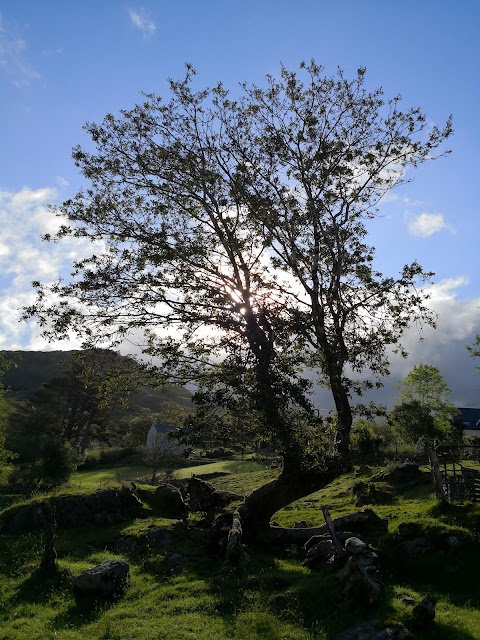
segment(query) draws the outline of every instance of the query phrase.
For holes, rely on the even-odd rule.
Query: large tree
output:
[[[220,84],[210,89],[196,89],[192,67],[183,81],[171,81],[169,101],[153,95],[118,117],[108,114],[102,124],[86,124],[96,150],[74,149],[73,158],[91,185],[57,208],[64,221],[57,237],[74,236],[100,241],[96,254],[76,264],[70,279],[45,288],[38,282],[38,302],[25,314],[39,317],[47,336],[66,337],[72,328],[89,343],[115,343],[142,332],[144,352],[161,356],[166,377],[191,378],[200,384],[207,373],[215,376],[223,397],[247,397],[253,409],[261,413],[268,429],[275,433],[284,453],[284,469],[278,481],[250,497],[265,521],[282,505],[330,480],[349,460],[349,437],[352,421],[351,393],[376,384],[388,370],[387,347],[399,348],[402,333],[411,321],[431,320],[419,284],[428,276],[417,263],[404,266],[397,277],[383,275],[374,267],[374,249],[366,243],[368,220],[375,217],[380,199],[390,190],[406,181],[406,170],[429,160],[451,131],[450,121],[441,129],[430,126],[418,108],[401,111],[399,97],[384,100],[381,89],[367,91],[364,68],[350,81],[341,72],[330,78],[313,61],[295,73],[282,68],[280,78],[269,77],[263,87],[244,84],[235,98]],[[317,370],[321,383],[330,386],[338,414],[337,463],[304,474],[301,443],[297,435],[296,416],[310,412],[300,371],[307,366]]]

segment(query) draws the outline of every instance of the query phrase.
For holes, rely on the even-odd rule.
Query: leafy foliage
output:
[[[473,344],[469,346],[467,346],[467,349],[472,357],[476,358],[480,357],[480,334],[476,334],[475,340]],[[480,373],[480,367],[477,367],[477,371],[479,371]]]
[[[278,79],[268,75],[265,87],[243,84],[240,98],[234,101],[221,83],[211,89],[194,90],[194,70],[188,65],[185,81],[170,81],[171,98],[168,102],[153,94],[117,119],[109,113],[101,124],[87,123],[86,128],[97,150],[92,153],[77,147],[72,156],[91,186],[57,208],[65,222],[57,237],[84,237],[98,243],[94,255],[75,264],[70,279],[46,288],[37,282],[38,299],[24,314],[38,318],[47,336],[66,337],[72,329],[89,344],[117,344],[141,331],[143,352],[162,357],[165,378],[201,383],[210,372],[219,385],[218,366],[237,374],[228,376],[236,396],[247,395],[249,409],[259,412],[293,458],[302,454],[290,428],[292,408],[312,414],[304,393],[308,385],[299,374],[303,366],[314,367],[333,393],[338,417],[338,446],[343,458],[348,458],[352,415],[350,393],[375,385],[388,370],[387,345],[401,349],[401,336],[411,321],[433,321],[418,287],[428,276],[416,262],[404,266],[397,277],[385,276],[374,267],[374,249],[366,244],[366,222],[377,215],[377,203],[390,190],[403,183],[406,169],[429,160],[452,131],[450,119],[443,129],[431,128],[419,109],[400,110],[400,97],[384,100],[381,88],[370,92],[365,87],[365,68],[349,81],[340,70],[336,77],[328,77],[313,60],[297,73],[283,68]]]
[[[76,469],[78,461],[78,454],[68,442],[63,442],[57,439],[44,439],[33,443],[34,452],[27,464],[24,459],[16,464],[9,477],[10,482],[30,488],[52,488],[63,484],[68,481]]]
[[[75,465],[93,441],[108,441],[110,429],[117,425],[116,407],[125,402],[131,389],[135,387],[135,379],[128,375],[130,370],[123,359],[119,360],[114,353],[102,349],[78,353],[70,367],[63,375],[50,381],[23,403],[17,403],[15,412],[10,417],[7,428],[7,444],[17,456],[17,469],[14,474],[16,481],[23,479],[30,485],[63,483],[75,469]]]
[[[390,414],[390,421],[395,431],[399,434],[401,439],[406,442],[412,444],[416,444],[422,440],[431,440],[444,437],[445,433],[440,429],[437,426],[429,408],[417,400],[411,400],[413,401],[400,403],[393,408]]]
[[[353,424],[351,440],[352,440],[352,451],[363,461],[374,460],[378,455],[380,447],[383,441],[382,437],[376,432],[373,425],[365,419],[356,419]]]
[[[398,403],[402,408],[394,420],[395,424],[398,424],[397,419],[401,414],[403,421],[410,412],[412,419],[412,428],[401,429],[404,434],[409,434],[408,439],[417,441],[419,437],[433,437],[444,439],[451,435],[452,425],[452,419],[458,411],[456,407],[447,400],[450,393],[450,389],[441,375],[438,368],[432,365],[420,364],[415,366],[409,373],[397,386],[400,392]],[[418,437],[414,438],[414,429],[418,429]],[[427,414],[431,415],[431,420],[427,418]]]

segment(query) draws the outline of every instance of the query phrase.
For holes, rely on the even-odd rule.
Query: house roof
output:
[[[480,429],[480,408],[459,408],[458,411],[462,422],[465,429]]]
[[[152,423],[152,427],[154,427],[157,433],[168,433],[172,431],[178,429],[178,427],[174,425],[162,424],[156,420]]]

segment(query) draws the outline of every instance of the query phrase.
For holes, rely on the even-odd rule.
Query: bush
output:
[[[70,444],[52,440],[44,443],[38,451],[35,459],[28,463],[21,464],[15,467],[9,476],[9,482],[13,484],[20,484],[31,490],[34,489],[49,489],[61,485],[68,481],[77,467],[77,454]]]
[[[99,449],[99,465],[106,465],[129,462],[138,461],[140,457],[137,450],[132,447],[114,447],[106,449]]]
[[[235,455],[234,451],[231,449],[224,448],[220,447],[214,449],[205,451],[205,457],[214,459],[216,458],[220,458],[231,457]]]
[[[100,462],[101,453],[99,449],[94,449],[86,452],[82,463],[80,466],[84,469],[89,469],[97,466]]]
[[[356,420],[353,426],[351,434],[352,453],[363,461],[372,460],[377,458],[382,440],[381,436],[377,435],[374,429],[370,423],[364,420]]]

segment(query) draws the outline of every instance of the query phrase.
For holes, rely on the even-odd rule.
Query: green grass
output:
[[[182,640],[192,638],[198,640],[336,640],[341,631],[369,614],[338,606],[339,586],[330,569],[311,571],[301,565],[302,552],[292,549],[276,556],[266,550],[253,550],[250,570],[242,574],[221,572],[222,556],[212,550],[205,532],[152,511],[151,517],[133,520],[119,525],[59,531],[57,545],[61,574],[53,581],[31,577],[41,556],[42,534],[37,532],[26,535],[0,535],[0,640]],[[373,507],[378,514],[388,519],[388,532],[370,540],[380,554],[384,597],[375,617],[408,623],[412,611],[402,600],[407,595],[419,600],[430,589],[438,597],[437,618],[431,630],[415,631],[416,640],[480,640],[480,592],[477,585],[480,572],[480,505],[437,505],[430,483],[397,492],[394,504]],[[130,563],[131,585],[124,597],[116,603],[91,611],[81,610],[75,606],[70,581],[83,570],[111,557],[124,557]],[[280,524],[289,525],[302,518],[312,526],[324,523],[320,507],[327,503],[334,517],[355,510],[351,486],[361,478],[352,473],[343,476],[324,489],[296,502],[274,516]],[[274,477],[277,472],[248,461],[215,461],[198,467],[198,473],[230,472],[212,480],[216,487],[245,493]],[[401,522],[418,522],[428,538],[435,541],[445,532],[457,535],[463,543],[458,552],[409,558],[399,548],[398,527]],[[83,490],[135,474],[146,475],[140,467],[113,467],[80,473]],[[150,526],[164,526],[171,529],[174,540],[172,549],[157,553],[145,546],[146,534]],[[165,558],[172,551],[179,551],[185,557],[185,572],[178,576],[170,575]],[[139,547],[132,553],[120,554],[115,549],[115,540],[124,535],[137,537]],[[186,478],[197,470],[191,467],[176,472]]]
[[[151,470],[146,465],[125,465],[121,466],[99,467],[91,470],[77,471],[72,477],[68,487],[82,489],[91,489],[100,488],[123,482],[127,482],[151,474]]]
[[[189,467],[175,471],[174,476],[180,479],[189,477],[193,474],[198,475],[202,475],[214,473],[226,473],[234,475],[244,474],[263,470],[267,467],[265,464],[249,460],[233,459],[235,460],[223,460],[197,466],[193,467]]]

